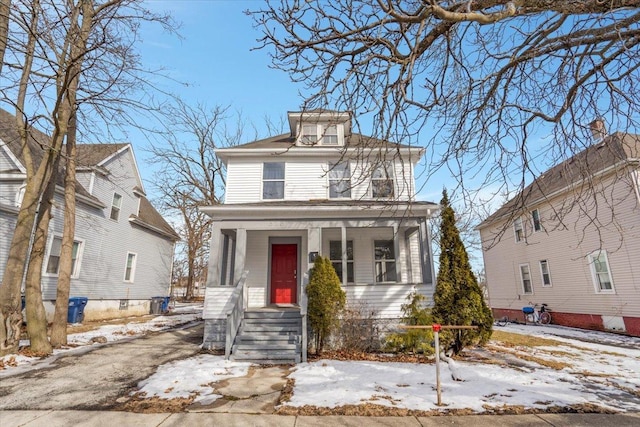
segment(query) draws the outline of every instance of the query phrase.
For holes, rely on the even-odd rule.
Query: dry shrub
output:
[[[380,327],[377,312],[365,303],[359,302],[354,303],[350,303],[342,312],[339,326],[335,333],[335,348],[345,352],[365,353],[379,351],[381,342]]]

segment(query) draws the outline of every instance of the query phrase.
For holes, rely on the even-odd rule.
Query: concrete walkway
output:
[[[264,414],[199,413],[149,414],[108,411],[0,411],[0,427],[16,427],[20,426],[37,427],[77,426],[106,427],[122,426],[133,427],[159,426],[164,427],[184,426],[195,427],[205,426],[300,427],[349,426],[358,427],[393,427],[397,426],[428,427],[445,425],[482,427],[535,426],[548,427],[552,426],[565,427],[593,426],[602,427],[636,427],[640,425],[640,413],[607,415],[601,414],[551,414],[529,415],[484,415],[462,416],[412,417],[360,417],[338,416],[283,416]]]

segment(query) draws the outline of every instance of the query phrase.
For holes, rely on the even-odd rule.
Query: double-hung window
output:
[[[541,224],[540,217],[538,209],[534,209],[536,210],[531,211],[532,220],[533,232],[537,232],[541,231]]]
[[[343,162],[335,163],[328,163],[329,170],[328,172],[329,188],[329,198],[333,199],[336,198],[351,198],[350,167],[348,160]]]
[[[394,180],[393,167],[391,162],[382,162],[373,167],[371,179],[372,193],[372,198],[390,198],[394,196]]]
[[[523,227],[522,218],[517,218],[516,220],[515,218],[513,225],[514,229],[515,241],[517,242],[521,242],[524,238],[524,231]]]
[[[125,267],[124,282],[134,282],[135,270],[136,266],[137,254],[128,251],[127,255]]]
[[[548,261],[546,260],[540,260],[540,268],[542,280],[542,286],[548,287],[552,285]]]
[[[62,238],[58,236],[53,236],[50,246],[45,273],[52,275],[59,275],[60,258],[61,254]],[[73,241],[72,254],[71,277],[75,278],[79,276],[80,264],[79,260],[81,249],[81,241]]]
[[[376,240],[374,243],[375,279],[376,282],[396,282],[396,257],[393,240]]]
[[[318,126],[315,124],[303,124],[302,127],[301,139],[301,143],[307,145],[312,145],[317,144],[318,140],[318,135],[317,130]]]
[[[612,279],[606,251],[597,251],[590,254],[588,257],[591,268],[594,284],[597,292],[602,293],[613,293],[614,291]]]
[[[338,240],[334,241],[333,240],[329,242],[330,247],[329,250],[329,258],[340,280],[342,281],[342,241]],[[347,265],[347,283],[354,283],[354,267],[353,244],[353,240],[348,240],[346,245]]]
[[[281,162],[265,162],[263,165],[263,199],[284,199],[285,169],[285,163]]]
[[[529,264],[522,264],[518,267],[520,268],[520,273],[523,292],[525,294],[532,294],[533,292]]]
[[[122,203],[122,197],[119,193],[114,193],[111,208],[110,215],[110,219],[117,221],[118,221]]]
[[[338,145],[338,133],[336,125],[328,125],[324,128],[324,132],[322,140],[322,145],[329,145],[334,146]]]

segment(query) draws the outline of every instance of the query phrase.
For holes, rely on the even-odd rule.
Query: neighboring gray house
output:
[[[306,288],[314,258],[318,255],[329,257],[338,273],[350,304],[364,304],[381,318],[396,319],[402,316],[401,307],[410,293],[416,291],[430,297],[434,289],[433,265],[428,220],[440,210],[437,204],[415,201],[414,168],[423,155],[423,149],[380,140],[351,132],[351,113],[316,110],[288,113],[290,133],[216,151],[216,155],[227,165],[225,204],[202,208],[213,220],[209,270],[204,309],[205,329],[204,346],[208,348],[225,348],[227,354],[239,359],[279,362],[306,360]]]
[[[600,139],[583,151],[547,171],[479,225],[482,240],[484,261],[489,294],[489,303],[496,317],[506,316],[522,320],[522,307],[530,303],[547,303],[552,310],[552,323],[594,329],[619,331],[640,337],[640,136],[619,132]],[[594,122],[594,132],[604,128],[598,122]]]
[[[87,319],[118,317],[123,315],[148,313],[151,297],[169,295],[174,246],[179,237],[172,228],[153,207],[146,197],[131,144],[82,144],[78,146],[76,225],[71,286],[71,296],[89,297],[89,302],[84,312]],[[3,274],[16,218],[23,194],[26,171],[21,160],[20,140],[15,130],[15,117],[0,109],[0,232],[3,237],[0,241],[0,279]],[[52,313],[55,299],[60,246],[63,227],[63,197],[62,176],[60,176],[55,196],[42,276],[43,299],[48,313]],[[42,146],[48,144],[48,136],[32,128],[30,143],[35,155],[42,156]]]

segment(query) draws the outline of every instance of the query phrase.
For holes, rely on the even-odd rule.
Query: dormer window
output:
[[[300,132],[299,144],[307,146],[339,146],[344,145],[343,140],[343,124],[335,124],[319,123],[317,124],[302,124]]]

